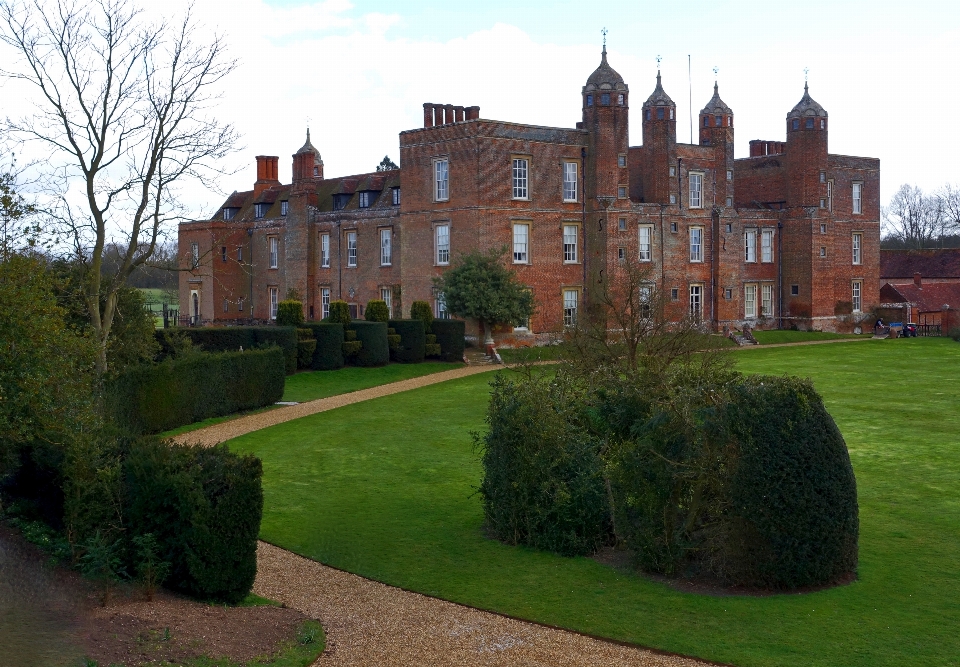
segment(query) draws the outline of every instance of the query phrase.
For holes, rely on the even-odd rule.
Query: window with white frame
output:
[[[579,297],[579,290],[575,289],[565,289],[563,292],[563,322],[565,326],[576,326]]]
[[[446,308],[445,301],[442,293],[438,293],[436,297],[436,319],[449,319],[449,314]]]
[[[281,202],[281,208],[280,212],[281,216],[287,216],[289,211],[289,202],[290,201],[284,200],[282,201]]]
[[[828,211],[832,211],[834,182],[833,178],[827,181],[827,207]]]
[[[623,168],[627,167],[627,155],[625,154],[619,154],[618,157],[618,167]]]
[[[757,262],[756,253],[756,234],[755,230],[747,230],[744,235],[745,262]]]
[[[703,180],[703,173],[691,172],[689,175],[689,204],[690,208],[702,208],[703,204],[702,194]]]
[[[529,246],[529,224],[523,223],[513,223],[513,262],[521,264],[529,263],[528,244]]]
[[[563,200],[567,202],[575,202],[578,198],[578,164],[575,162],[563,162]]]
[[[578,262],[578,249],[579,225],[563,225],[563,259],[565,263],[574,263]]]
[[[852,262],[854,265],[858,265],[862,263],[862,233],[853,233],[852,238]]]
[[[853,312],[860,312],[862,304],[861,299],[862,281],[852,281],[852,306]]]
[[[276,319],[277,315],[278,301],[278,287],[270,287],[269,290],[270,318],[271,319]]]
[[[852,185],[852,214],[862,214],[862,192],[863,184],[855,181]]]
[[[393,318],[392,303],[392,288],[388,287],[382,287],[380,290],[380,296],[382,301],[384,301],[388,309],[388,314],[391,319]]]
[[[320,266],[323,268],[330,268],[330,234],[320,234]]]
[[[618,198],[623,199],[627,198],[628,194],[628,190],[627,186],[620,185],[617,190],[618,194],[617,193]]]
[[[649,225],[641,225],[639,228],[639,261],[644,262],[652,261],[652,237],[653,227]]]
[[[445,265],[449,264],[450,256],[450,230],[449,225],[443,224],[435,226],[435,251],[436,263],[439,265]]]
[[[348,231],[346,235],[347,239],[347,267],[357,267],[357,231]]]
[[[322,287],[320,291],[321,293],[321,318],[325,318],[329,316],[330,310],[331,292],[329,287]]]
[[[703,285],[695,284],[690,286],[689,292],[690,298],[689,297],[690,314],[691,318],[698,321],[702,319],[703,311]]]
[[[689,231],[690,237],[690,262],[703,262],[703,227],[691,227]]]
[[[529,160],[525,158],[514,158],[512,161],[512,172],[513,180],[512,195],[514,199],[528,199],[528,178]]]
[[[439,159],[434,161],[434,193],[436,201],[445,201],[449,199],[449,163],[447,159]]]
[[[191,255],[190,253],[191,268],[196,269],[199,264],[199,248],[198,243],[192,241],[191,246]]]
[[[761,261],[765,263],[773,262],[773,230],[763,230],[761,233]]]
[[[277,236],[268,237],[269,255],[269,268],[274,269],[278,268],[278,255],[279,241]]]
[[[773,284],[763,284],[761,287],[761,317],[771,317],[773,314]]]
[[[386,228],[380,230],[380,248],[381,252],[380,263],[384,266],[388,266],[392,264],[392,229]]]
[[[757,285],[749,284],[744,286],[744,317],[748,319],[756,318],[757,314],[756,309]]]
[[[392,206],[396,206],[400,205],[401,201],[401,193],[399,187],[394,187],[396,188],[392,188]]]

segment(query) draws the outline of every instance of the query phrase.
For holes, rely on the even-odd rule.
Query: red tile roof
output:
[[[918,312],[927,312],[940,311],[945,303],[952,309],[960,309],[960,283],[925,283],[920,287],[912,283],[892,284],[888,283],[883,286],[880,293],[881,301],[885,303],[904,303],[908,302],[914,305]]]
[[[881,250],[880,257],[880,271],[881,281],[893,279],[912,278],[915,273],[920,273],[923,278],[960,278],[960,249],[946,249],[942,250]]]

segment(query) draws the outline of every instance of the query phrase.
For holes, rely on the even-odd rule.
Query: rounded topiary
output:
[[[728,484],[729,506],[721,576],[736,584],[784,589],[833,583],[852,575],[857,568],[859,524],[856,481],[844,439],[811,383],[799,378],[752,376],[731,389],[731,398],[724,415],[725,427],[738,445]]]
[[[282,300],[277,305],[276,325],[281,326],[299,326],[304,322],[303,305],[299,300]]]
[[[366,321],[381,322],[387,322],[390,318],[389,308],[384,300],[372,300],[367,303],[364,316]]]
[[[425,301],[414,301],[411,306],[411,311],[410,318],[422,320],[424,324],[425,332],[430,335],[431,332],[431,325],[434,319],[431,307],[429,303]]]
[[[347,302],[341,300],[331,301],[329,308],[329,314],[326,320],[331,323],[337,323],[345,325],[349,325],[352,320],[349,305]]]

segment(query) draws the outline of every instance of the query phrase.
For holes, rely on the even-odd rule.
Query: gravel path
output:
[[[702,667],[708,663],[622,645],[532,623],[525,622],[407,591],[340,571],[261,542],[258,551],[258,571],[254,589],[255,594],[277,600],[321,622],[327,634],[327,648],[314,667],[379,666],[506,666],[511,665],[569,667],[590,665],[648,667]]]
[[[571,667],[589,665],[655,667],[701,667],[707,663],[620,644],[510,618],[407,591],[337,570],[263,542],[258,547],[258,570],[253,592],[284,604],[322,622],[327,635],[327,648],[314,667],[438,665],[503,666],[511,665]],[[257,430],[316,413],[465,376],[498,370],[504,366],[480,365],[461,368],[247,416],[178,436],[176,441],[212,445]]]

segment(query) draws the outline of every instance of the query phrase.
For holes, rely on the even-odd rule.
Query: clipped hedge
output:
[[[390,318],[389,308],[384,300],[372,300],[367,303],[364,315],[365,321],[383,322],[387,322]]]
[[[387,324],[383,322],[369,322],[362,320],[353,320],[348,329],[354,333],[356,342],[360,344],[360,348],[352,357],[352,361],[355,365],[367,367],[372,366],[381,366],[387,364],[390,358],[387,334]]]
[[[347,326],[351,323],[350,308],[347,302],[340,300],[335,300],[330,303],[329,312],[327,319],[328,322],[341,324]]]
[[[105,388],[105,412],[108,419],[124,430],[134,433],[156,433],[205,419],[269,405],[281,399],[284,388],[283,351],[275,347],[270,349],[223,353],[195,354],[181,360],[170,359],[159,364],[134,367],[107,381]]]
[[[785,377],[751,376],[732,389],[731,398],[724,415],[725,427],[739,445],[738,458],[729,481],[730,497],[723,576],[733,583],[784,589],[831,583],[857,570],[859,525],[856,482],[845,440],[809,380]]]
[[[160,559],[170,564],[170,574],[164,585],[202,599],[237,603],[250,592],[256,573],[256,551],[263,506],[261,461],[252,455],[240,456],[230,452],[225,445],[210,448],[175,444],[144,437],[133,442],[122,461],[124,515],[127,531],[126,540],[151,533],[157,541]]]
[[[292,299],[278,301],[277,307],[276,322],[278,326],[300,326],[304,323],[303,305],[301,301]]]
[[[396,331],[400,338],[399,344],[396,349],[392,351],[392,360],[402,363],[420,363],[424,361],[426,336],[423,321],[419,319],[409,319],[407,320],[390,320],[387,325]]]
[[[432,309],[429,303],[425,301],[414,301],[411,306],[410,318],[423,320],[426,333],[428,334],[432,333],[431,325],[434,320]]]
[[[441,346],[440,360],[450,362],[459,362],[463,360],[465,345],[465,322],[461,320],[435,319],[431,324],[431,333],[435,335],[437,344]]]
[[[287,375],[294,373],[297,367],[298,341],[295,327],[267,326],[239,326],[235,327],[198,327],[172,328],[157,330],[155,335],[161,347],[161,356],[169,356],[174,351],[169,337],[181,335],[190,339],[194,345],[207,352],[232,352],[239,351],[241,347],[246,350],[275,345],[281,348],[284,353],[283,358]]]
[[[579,422],[576,406],[571,402],[561,378],[554,382],[530,377],[516,383],[498,374],[491,383],[492,391],[486,419],[489,430],[484,436],[475,435],[475,444],[481,453],[484,476],[479,488],[487,525],[499,539],[509,544],[522,544],[570,556],[591,554],[604,544],[610,536],[609,509],[603,475],[603,463],[599,455],[599,441],[588,433]]]
[[[344,328],[343,324],[325,322],[315,323],[311,322],[303,325],[311,330],[316,341],[316,345],[310,367],[314,370],[334,370],[344,367],[344,355],[343,351],[344,335]]]

